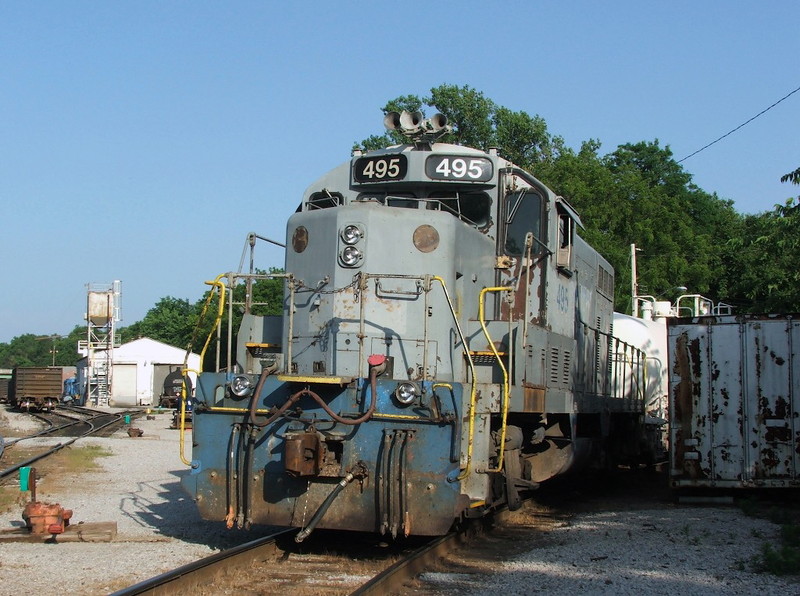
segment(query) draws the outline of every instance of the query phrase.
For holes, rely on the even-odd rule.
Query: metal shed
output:
[[[117,407],[153,405],[157,403],[162,390],[164,380],[171,370],[183,367],[187,351],[149,338],[141,338],[114,348],[112,356],[112,379],[109,405]],[[200,367],[200,355],[191,352],[188,362],[189,374],[194,387],[196,383],[196,372]],[[85,387],[87,362],[85,358],[78,362],[79,383]]]
[[[673,319],[667,323],[670,361],[670,427],[671,483],[673,487],[779,487],[800,486],[800,374],[796,367],[800,364],[800,317],[796,315],[738,315]]]

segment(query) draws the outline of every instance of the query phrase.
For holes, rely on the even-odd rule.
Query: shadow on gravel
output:
[[[194,502],[181,487],[180,481],[182,477],[189,474],[189,470],[172,472],[175,480],[151,483],[145,482],[138,483],[136,491],[123,495],[119,507],[120,511],[132,521],[138,525],[154,528],[158,534],[186,542],[205,545],[215,549],[226,549],[258,538],[276,529],[272,526],[254,526],[249,530],[227,529],[224,520],[212,521],[202,519]]]
[[[534,501],[543,505],[569,509],[578,512],[599,511],[615,509],[624,504],[626,509],[643,509],[669,505],[674,503],[674,496],[669,488],[667,464],[655,468],[629,469],[622,469],[584,474],[578,477],[559,477],[545,483],[533,494]]]

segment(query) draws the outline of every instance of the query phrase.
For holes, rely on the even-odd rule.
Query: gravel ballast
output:
[[[748,517],[732,506],[693,507],[666,505],[651,509],[600,511],[581,514],[531,540],[530,550],[497,564],[491,576],[439,573],[427,576],[441,594],[665,594],[700,595],[761,594],[800,595],[797,576],[785,578],[754,572],[752,563],[764,544],[780,545],[779,526],[763,519]],[[130,438],[123,430],[108,438],[81,439],[72,446],[99,445],[113,454],[96,460],[102,469],[56,480],[46,477],[38,484],[39,501],[58,503],[74,512],[71,522],[117,522],[118,535],[113,542],[52,544],[0,542],[0,594],[38,593],[107,594],[212,553],[252,539],[265,531],[264,527],[248,532],[226,530],[224,522],[201,520],[194,505],[180,486],[180,478],[189,471],[179,458],[178,431],[169,428],[171,414],[157,414],[154,420],[136,419],[132,425],[145,431],[142,437]],[[20,508],[0,514],[0,529],[23,525]],[[0,411],[11,427],[21,414]],[[186,449],[191,447],[191,433],[187,433]]]

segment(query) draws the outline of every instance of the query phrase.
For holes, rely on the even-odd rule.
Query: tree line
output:
[[[764,213],[738,214],[731,201],[703,190],[692,182],[692,175],[676,161],[668,145],[662,146],[659,140],[626,143],[603,155],[599,139],[586,139],[577,150],[567,146],[562,138],[550,133],[543,118],[500,106],[471,86],[441,85],[431,89],[427,96],[405,95],[386,102],[382,112],[403,111],[444,114],[454,129],[441,140],[483,149],[498,148],[500,154],[532,173],[577,208],[586,227],[580,234],[609,260],[616,270],[615,308],[621,312],[631,312],[629,246],[634,243],[641,251],[638,257],[638,292],[674,301],[673,287],[679,286],[734,306],[737,312],[800,312],[800,271],[793,262],[800,246],[800,202],[796,196]],[[122,343],[144,336],[183,348],[190,344],[207,295],[195,302],[168,296],[160,299],[142,320],[118,330]],[[86,336],[86,328],[78,326],[66,336],[40,337],[28,333],[0,345],[0,367],[55,364],[70,365],[75,363],[75,344]],[[356,149],[371,150],[406,142],[396,131],[388,131],[353,144]],[[257,292],[272,296],[276,315],[280,312],[280,282],[259,282]],[[800,184],[800,168],[782,177],[783,182]]]
[[[496,146],[501,154],[531,172],[577,209],[586,228],[581,235],[607,258],[616,270],[615,309],[630,313],[630,244],[639,247],[638,293],[673,299],[669,292],[678,285],[735,307],[738,312],[794,312],[800,310],[800,272],[793,263],[800,239],[800,211],[797,198],[790,198],[765,213],[740,215],[731,202],[694,185],[691,175],[658,140],[622,144],[610,153],[602,154],[600,140],[586,139],[577,150],[566,146],[562,138],[549,132],[542,117],[498,106],[481,92],[467,86],[443,85],[431,89],[428,96],[405,95],[388,101],[383,108],[384,113],[401,110],[444,113],[454,130],[441,141],[473,146],[485,150]],[[364,139],[356,148],[375,149],[405,141],[399,133],[391,131]],[[800,168],[780,178],[783,182],[800,183]]]
[[[122,344],[145,337],[174,346],[200,352],[209,336],[215,328],[215,316],[219,309],[219,294],[209,290],[195,302],[170,296],[163,297],[151,308],[141,320],[116,330],[116,342]],[[87,340],[87,326],[77,326],[67,335],[37,336],[33,334],[25,334],[14,338],[8,343],[0,343],[0,368],[11,368],[23,366],[73,366],[78,359],[77,352],[78,341]],[[262,279],[254,282],[252,289],[252,302],[258,305],[252,310],[256,315],[278,315],[282,313],[283,283],[281,279]],[[241,284],[234,287],[226,299],[238,303],[244,303],[246,288]],[[204,367],[211,367],[216,356],[216,343],[207,352]],[[238,329],[244,311],[234,307],[232,320],[234,329]],[[227,308],[221,322],[221,336],[226,338],[228,322]],[[226,361],[227,344],[223,341],[219,346],[221,360]],[[281,268],[270,268],[269,273],[281,273]],[[261,274],[268,272],[256,271]]]

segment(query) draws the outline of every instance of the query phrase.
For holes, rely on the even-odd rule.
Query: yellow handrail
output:
[[[218,326],[224,315],[224,310],[226,294],[226,286],[221,280],[226,274],[221,274],[213,281],[207,281],[205,283],[219,289],[220,295],[217,315],[205,342],[200,354],[201,360],[201,367],[204,360],[205,354],[213,336],[214,332]],[[211,302],[214,293],[212,288],[208,296],[205,304],[198,321],[198,326],[200,325]]]
[[[195,333],[199,330],[200,326],[211,303],[214,293],[214,288],[219,289],[220,294],[218,311],[217,316],[200,354],[200,363],[201,371],[206,351],[209,345],[214,332],[222,318],[224,313],[225,293],[225,284],[219,280],[226,274],[221,274],[213,281],[207,281],[206,284],[212,286],[212,290],[209,293],[195,328]],[[186,383],[184,382],[181,389],[181,403],[179,421],[179,444],[180,458],[183,464],[191,467],[191,461],[186,458],[185,451],[186,387]],[[188,368],[188,360],[195,337],[194,334],[185,358],[184,367],[182,370],[183,375],[191,371],[197,373],[199,378],[200,371],[195,371]]]
[[[494,287],[490,288],[485,288],[481,291],[479,299],[479,319],[481,326],[490,348],[503,373],[503,397],[501,434],[499,445],[499,451],[497,467],[487,469],[487,472],[501,472],[503,465],[503,457],[509,405],[509,389],[508,372],[489,334],[485,321],[484,297],[487,292],[492,292],[513,291],[512,287]]]
[[[179,446],[180,458],[183,463],[188,466],[191,466],[191,461],[186,458],[184,453],[185,447],[185,428],[186,406],[186,382],[184,381],[181,386],[181,391],[179,425]],[[199,377],[200,371],[194,370],[195,369],[182,368],[181,372],[184,377],[190,372],[195,372]]]
[[[470,475],[473,450],[474,438],[475,406],[477,391],[477,383],[475,367],[472,357],[467,346],[466,340],[459,324],[458,318],[446,287],[444,279],[438,276],[434,276],[430,279],[440,282],[454,322],[466,356],[468,361],[471,377],[471,387],[469,407],[469,422],[467,458],[464,470],[458,475],[457,480],[464,480]]]

